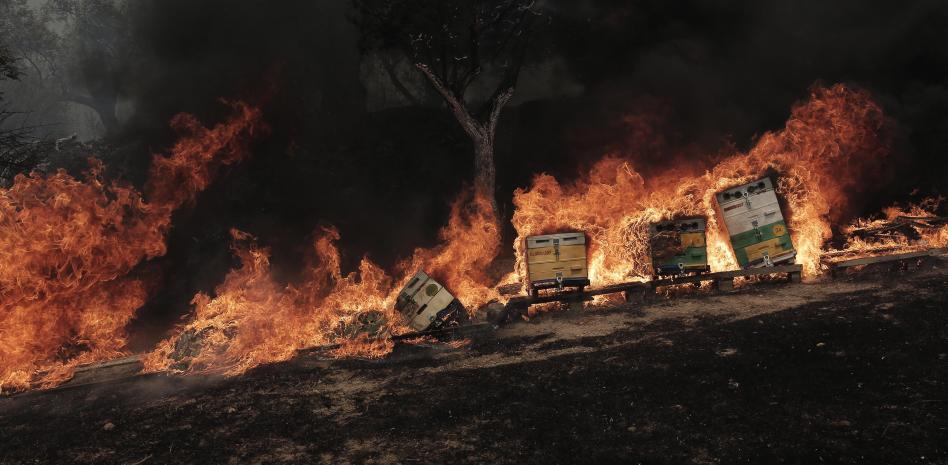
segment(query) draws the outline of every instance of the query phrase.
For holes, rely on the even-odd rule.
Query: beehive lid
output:
[[[554,240],[559,240],[559,246],[585,244],[585,234],[581,232],[568,232],[566,233],[561,233],[527,237],[526,241],[528,249],[532,248],[547,247],[554,245]]]
[[[716,201],[720,204],[738,200],[748,195],[754,195],[774,189],[772,180],[768,177],[766,177],[741,186],[737,186],[716,194]]]
[[[650,225],[650,231],[651,235],[669,231],[677,232],[681,233],[686,232],[702,232],[706,230],[706,219],[703,217],[684,217],[654,223]]]

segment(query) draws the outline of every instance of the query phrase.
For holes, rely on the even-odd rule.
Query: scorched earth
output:
[[[0,400],[0,463],[589,463],[948,463],[948,389],[948,268],[943,260],[920,272],[863,273],[836,281],[799,285],[756,284],[731,295],[707,295],[572,313],[553,313],[475,336],[465,347],[402,345],[382,361],[332,360],[310,353],[283,363],[261,367],[235,378],[171,378],[156,376],[43,392],[34,392]]]

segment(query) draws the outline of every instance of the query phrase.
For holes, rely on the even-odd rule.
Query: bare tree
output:
[[[473,144],[474,154],[475,188],[491,197],[496,212],[496,172],[494,156],[496,130],[501,112],[513,96],[521,68],[524,62],[528,44],[537,20],[543,15],[533,0],[354,0],[357,15],[356,21],[362,32],[362,45],[365,50],[395,51],[404,53],[438,93]],[[480,94],[469,92],[476,81],[479,89],[491,89]]]

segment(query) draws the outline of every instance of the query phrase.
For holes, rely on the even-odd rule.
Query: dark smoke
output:
[[[895,124],[896,180],[875,202],[890,201],[914,189],[944,193],[948,185],[943,174],[943,155],[948,149],[948,44],[948,4],[938,1],[868,3],[852,0],[836,2],[770,0],[755,2],[696,0],[681,2],[644,1],[559,2],[555,49],[564,56],[586,91],[571,110],[575,116],[562,128],[575,144],[547,141],[550,145],[563,146],[583,163],[603,149],[643,154],[649,159],[679,162],[689,159],[696,149],[712,153],[731,142],[745,150],[761,132],[781,127],[792,104],[806,96],[806,89],[815,83],[846,83],[869,89]],[[644,131],[659,134],[641,141],[631,137],[624,117],[644,120]]]
[[[892,120],[893,181],[864,202],[865,213],[900,199],[916,188],[926,194],[947,192],[944,155],[948,150],[948,4],[940,1],[892,2],[880,5],[854,0],[837,1],[598,1],[548,0],[540,3],[551,18],[529,60],[536,71],[523,73],[517,101],[502,116],[497,144],[499,202],[509,215],[511,191],[527,185],[534,172],[545,171],[567,179],[609,151],[637,159],[644,173],[659,171],[670,163],[702,163],[709,155],[748,148],[762,132],[781,128],[793,103],[805,97],[813,84],[844,82],[871,90]],[[338,225],[349,266],[365,252],[387,266],[417,247],[431,244],[447,213],[448,203],[472,176],[470,144],[449,115],[440,106],[371,108],[368,100],[380,75],[367,79],[347,1],[141,0],[132,3],[132,37],[137,51],[122,80],[125,96],[133,105],[133,116],[124,124],[120,139],[146,147],[161,147],[173,139],[165,124],[174,113],[187,110],[207,119],[220,118],[219,97],[263,102],[272,137],[259,143],[254,158],[219,181],[192,210],[178,216],[168,256],[151,266],[158,291],[138,325],[142,328],[161,327],[184,310],[196,290],[211,290],[232,264],[226,245],[228,227],[243,228],[273,247],[275,267],[290,281],[306,252],[310,232],[322,222]],[[129,179],[147,162],[143,150],[125,163]],[[545,63],[561,63],[554,76]]]

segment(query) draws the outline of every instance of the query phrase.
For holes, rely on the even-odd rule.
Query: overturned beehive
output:
[[[784,217],[781,211],[772,180],[768,177],[756,181],[729,189],[716,195],[717,204],[739,265],[744,268],[767,266],[780,263],[792,263],[796,255]]]
[[[697,273],[702,273],[710,270],[708,263],[706,239],[706,219],[701,217],[688,217],[654,223],[649,226],[649,241],[654,274],[658,276]]]
[[[397,298],[395,308],[404,316],[406,324],[416,331],[424,331],[440,329],[448,326],[462,324],[468,321],[468,313],[464,306],[442,285],[424,272],[419,270],[416,274],[400,292]]]

